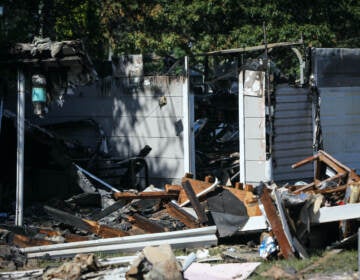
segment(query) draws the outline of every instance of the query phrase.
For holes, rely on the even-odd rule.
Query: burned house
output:
[[[89,74],[80,76],[79,67],[70,67],[73,73],[56,75],[53,70],[58,62],[46,62],[49,83],[48,87],[52,100],[46,104],[46,118],[40,118],[34,114],[30,99],[26,98],[25,116],[28,121],[51,131],[64,141],[74,141],[84,147],[87,152],[70,159],[119,189],[131,187],[133,183],[143,189],[149,182],[160,187],[167,183],[179,183],[185,172],[191,172],[199,178],[211,175],[219,178],[223,184],[236,182],[257,183],[261,181],[294,181],[313,177],[313,170],[310,165],[293,171],[291,165],[321,148],[334,153],[351,166],[357,166],[354,153],[342,152],[336,148],[338,141],[327,135],[342,135],[344,141],[355,143],[352,137],[345,137],[346,133],[335,133],[328,124],[329,109],[345,86],[352,92],[342,97],[343,111],[352,112],[350,117],[336,118],[337,122],[344,121],[340,128],[345,131],[356,131],[355,109],[347,110],[355,97],[356,67],[349,66],[357,63],[357,50],[337,49],[311,49],[307,54],[307,62],[297,49],[303,45],[299,42],[274,44],[267,47],[295,49],[299,60],[299,81],[290,85],[281,76],[273,61],[255,57],[257,52],[263,52],[266,46],[206,53],[207,61],[214,57],[212,66],[208,64],[203,66],[204,72],[191,70],[191,64],[187,69],[188,76],[144,76],[142,56],[124,56],[113,60],[111,75],[96,79],[89,83]],[[22,59],[27,51],[39,58],[42,49],[48,42],[38,41],[38,47],[21,51]],[[4,110],[15,111],[16,95],[9,95],[3,105]],[[61,69],[67,69],[70,55],[63,48]],[[43,66],[39,62],[24,59],[24,63],[40,70]],[[328,101],[328,92],[334,92],[337,97]],[[127,171],[131,167],[138,170],[129,177]],[[53,44],[54,57],[61,46]],[[238,56],[246,53],[247,60],[240,61]],[[226,62],[214,58],[226,54]],[[146,160],[141,160],[141,152],[145,148]],[[351,78],[347,80],[343,73],[348,73]],[[40,177],[47,178],[45,170]],[[305,73],[305,62],[308,67]],[[82,85],[75,88],[76,83]]]
[[[9,226],[10,221],[0,227],[5,232],[7,243],[21,247],[20,251],[29,258],[48,257],[54,258],[72,256],[77,253],[132,252],[140,250],[147,244],[157,246],[166,243],[175,248],[184,248],[216,245],[219,239],[239,234],[268,231],[272,232],[261,241],[260,254],[263,259],[276,254],[286,258],[297,256],[307,257],[306,248],[314,247],[312,228],[328,225],[336,238],[352,236],[359,217],[359,176],[352,168],[358,165],[356,154],[357,110],[354,101],[357,97],[359,73],[354,65],[359,65],[359,54],[357,49],[309,49],[301,55],[302,42],[282,43],[203,54],[201,62],[191,63],[187,57],[176,62],[183,70],[180,75],[145,75],[142,55],[122,56],[107,62],[112,68],[109,75],[98,76],[84,67],[80,49],[70,43],[54,44],[53,55],[50,42],[22,46],[18,53],[19,79],[18,96],[9,94],[1,104],[1,154],[10,160],[2,163],[0,182],[2,199],[9,205],[1,210],[11,213],[15,197],[16,171],[16,142],[23,126],[25,135],[24,178],[25,202],[41,201],[40,206],[30,204],[29,219],[31,230]],[[298,79],[286,78],[268,50],[283,47],[297,56]],[[31,91],[37,99],[25,98]],[[50,94],[43,99],[37,96],[45,92]],[[18,115],[24,116],[23,125]]]

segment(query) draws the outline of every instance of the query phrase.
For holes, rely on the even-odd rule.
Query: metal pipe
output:
[[[300,51],[297,48],[293,47],[291,48],[292,50],[296,55],[299,61],[300,77],[300,84],[303,85],[304,83],[304,73],[305,63],[302,56]]]
[[[184,173],[191,173],[195,175],[195,144],[193,127],[194,119],[194,100],[190,93],[189,89],[190,79],[189,74],[190,76],[189,60],[188,56],[184,56],[185,72],[185,80],[183,86],[183,134],[184,156]]]
[[[22,69],[18,69],[18,76],[17,87],[18,91],[17,114],[17,152],[16,187],[16,202],[15,225],[18,226],[23,226],[23,200],[24,192],[23,188],[24,176],[24,131],[25,109],[25,79],[24,74]]]

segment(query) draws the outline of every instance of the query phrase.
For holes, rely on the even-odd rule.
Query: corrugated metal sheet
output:
[[[319,88],[320,98],[321,96],[320,115],[320,121],[322,130],[324,150],[341,162],[350,167],[355,169],[360,170],[360,97],[360,87],[335,87],[331,88]]]
[[[306,165],[295,170],[291,168],[292,164],[312,155],[313,151],[312,146],[313,141],[312,130],[312,104],[308,97],[309,93],[308,89],[290,87],[287,85],[278,85],[275,92],[276,102],[274,114],[274,130],[273,153],[273,177],[275,181],[301,180],[301,179],[313,177],[313,170],[312,165]]]

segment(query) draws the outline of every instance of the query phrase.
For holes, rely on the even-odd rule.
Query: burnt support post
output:
[[[25,78],[23,70],[20,67],[18,70],[17,91],[18,89],[17,106],[17,153],[16,186],[16,202],[15,225],[18,226],[23,226],[23,205],[24,189],[23,185],[24,181],[24,143],[25,139],[24,134],[25,107]]]

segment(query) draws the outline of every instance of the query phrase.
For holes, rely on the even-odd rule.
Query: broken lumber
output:
[[[182,183],[182,185],[186,193],[188,198],[189,198],[190,202],[196,213],[200,223],[202,224],[206,224],[208,220],[203,208],[200,203],[189,181],[186,181]]]
[[[198,228],[200,225],[196,218],[195,218],[190,214],[176,204],[172,202],[169,202],[169,203],[165,205],[167,211],[169,215],[177,219],[187,226],[189,228]]]
[[[286,215],[280,195],[280,194],[275,188],[274,190],[275,202],[279,213],[279,217],[286,237],[290,246],[291,246],[292,251],[296,251],[295,250],[299,253],[300,257],[304,259],[309,257],[306,251],[306,250],[298,240],[292,236],[289,226],[287,222]]]
[[[119,229],[112,228],[108,226],[102,225],[95,221],[88,220],[78,217],[66,212],[48,206],[44,206],[45,211],[47,212],[56,219],[61,222],[65,224],[71,225],[75,227],[95,234],[104,238],[115,237],[119,237],[128,235],[128,233],[123,231]]]
[[[125,206],[127,202],[122,200],[118,200],[120,201],[117,201],[113,204],[99,212],[91,216],[91,219],[97,221],[105,217],[118,210],[124,206]]]
[[[165,184],[165,191],[168,192],[176,193],[180,193],[182,189],[182,186],[178,185],[175,185]]]
[[[338,185],[342,185],[360,181],[360,176],[352,169],[343,164],[325,152],[320,149],[317,154],[304,159],[290,166],[294,169],[309,163],[315,161],[314,181],[311,183],[301,187],[293,192],[295,194],[299,194],[300,192],[315,188],[317,189],[329,182],[337,182]],[[328,169],[334,173],[333,176],[325,176]]]
[[[261,196],[261,201],[264,207],[267,218],[270,224],[280,248],[280,251],[284,258],[289,259],[287,258],[294,257],[294,256],[291,245],[290,244],[287,238],[280,219],[278,215],[275,207],[269,194],[269,190],[265,187]]]
[[[261,216],[262,214],[261,209],[260,211],[258,200],[252,192],[253,191],[241,190],[243,189],[238,189],[231,187],[224,187],[224,189],[228,190],[242,202],[243,202],[245,207],[246,207],[247,213],[249,217],[254,216]]]
[[[48,240],[33,238],[18,234],[14,234],[13,238],[11,243],[21,248],[34,246],[38,246],[49,245],[54,244],[54,242]]]
[[[191,179],[187,178],[183,178],[182,183],[183,186],[184,182],[189,182],[197,198],[199,198],[208,193],[212,191],[217,187],[220,182],[217,178],[215,178],[215,182],[211,184],[212,183]],[[178,202],[180,205],[182,207],[188,204],[190,201],[186,191],[184,189],[180,192]]]
[[[151,220],[137,213],[136,213],[131,216],[128,216],[127,218],[129,222],[133,223],[138,227],[150,233],[155,233],[168,231],[168,229],[167,228],[162,226],[154,221]]]

